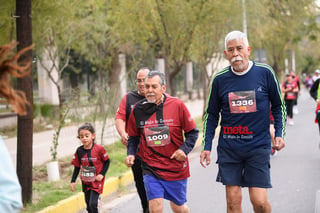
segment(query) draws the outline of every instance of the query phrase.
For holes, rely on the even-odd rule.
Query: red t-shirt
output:
[[[137,90],[135,90],[127,93],[122,99],[116,113],[115,119],[120,119],[124,121],[125,122],[128,120],[130,113],[134,105],[135,104],[139,101],[145,98],[145,97],[140,95]],[[127,122],[125,128],[127,132]]]
[[[295,100],[296,98],[296,92],[294,92],[294,89],[298,87],[296,83],[292,82],[291,83],[285,82],[284,82],[282,86],[282,87],[286,89],[288,88],[292,89],[291,90],[285,93],[285,95],[284,99],[287,100]]]
[[[83,146],[78,147],[77,151],[74,155],[71,163],[76,167],[87,166],[87,167],[91,166],[90,162],[89,161],[88,155],[91,155],[90,159],[93,165],[96,169],[95,175],[98,175],[102,170],[105,160],[106,162],[109,158],[109,157],[105,150],[103,146],[97,144],[93,144],[93,147],[90,149],[84,149]],[[87,187],[87,189],[91,189],[101,194],[103,190],[103,187],[105,179],[104,177],[102,181],[86,182],[82,181]],[[82,159],[79,159],[79,155],[80,157]]]
[[[129,136],[140,136],[141,141],[137,155],[141,157],[142,161],[147,164],[149,169],[152,168],[153,171],[162,178],[166,180],[180,180],[188,178],[190,175],[188,158],[182,162],[174,159],[170,159],[171,156],[184,142],[183,132],[188,132],[196,128],[196,125],[184,103],[178,99],[165,94],[165,98],[164,103],[157,106],[154,104],[144,104],[140,102],[134,107],[133,111],[130,115],[128,122],[128,132]]]

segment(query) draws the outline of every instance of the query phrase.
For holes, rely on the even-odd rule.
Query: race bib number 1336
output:
[[[255,112],[257,111],[256,106],[256,101],[255,92],[253,89],[252,91],[248,91],[230,92],[228,95],[230,111],[232,113],[246,113]]]

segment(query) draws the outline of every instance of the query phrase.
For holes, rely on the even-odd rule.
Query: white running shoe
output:
[[[287,118],[287,124],[292,126],[293,124],[294,126],[294,122],[292,118]]]

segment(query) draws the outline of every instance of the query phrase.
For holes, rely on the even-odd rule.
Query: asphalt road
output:
[[[319,144],[320,140],[318,126],[314,122],[315,103],[310,97],[305,89],[299,98],[298,108],[300,113],[294,115],[295,126],[287,126],[287,134],[285,139],[286,147],[271,158],[271,175],[273,188],[268,191],[273,213],[319,213],[320,211],[315,211],[316,204],[320,204],[320,197],[315,196],[320,188],[320,155]],[[202,168],[199,162],[199,150],[194,150],[190,157],[192,159],[190,163],[191,176],[188,182],[188,199],[187,203],[191,213],[210,213],[215,212],[219,213],[226,212],[225,194],[224,187],[219,183],[215,182],[215,178],[217,173],[217,164],[212,164],[206,168]],[[103,212],[113,213],[142,212],[137,194],[133,191],[115,198],[103,201]],[[253,213],[248,194],[247,188],[243,188],[243,213]],[[172,212],[169,206],[169,202],[165,200],[165,206],[164,213]],[[215,152],[212,152],[212,158],[216,159]]]

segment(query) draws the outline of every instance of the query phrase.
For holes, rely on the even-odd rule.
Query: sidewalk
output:
[[[34,166],[43,164],[51,159],[50,150],[51,145],[52,147],[52,141],[54,130],[45,131],[43,132],[33,134],[33,164]],[[78,139],[76,138],[78,126],[68,126],[61,129],[57,154],[58,152],[58,158],[61,158],[72,155],[78,146],[81,145]],[[114,119],[108,119],[106,125],[106,127],[104,131],[103,142],[105,145],[114,143],[120,139],[116,130],[114,123]],[[187,100],[185,103],[189,110],[193,118],[197,117],[201,117],[203,112],[203,100],[196,100],[191,101]],[[7,147],[13,162],[13,165],[16,165],[17,145],[17,138],[15,137],[13,138],[4,138],[4,141]],[[95,126],[97,137],[96,142],[100,145],[101,139],[101,123],[96,123]]]

